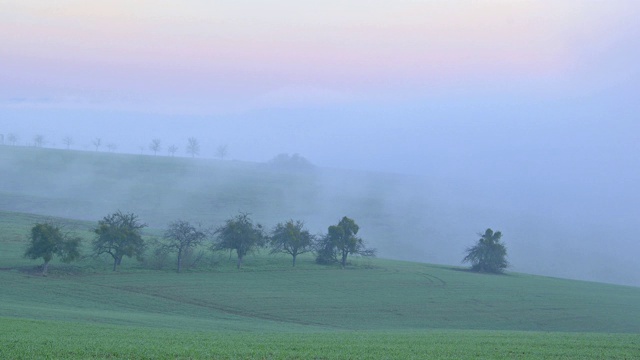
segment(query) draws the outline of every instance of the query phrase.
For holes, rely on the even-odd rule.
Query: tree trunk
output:
[[[181,272],[182,258],[182,249],[179,249],[178,253],[177,266],[177,272],[179,273]]]
[[[117,257],[114,257],[113,271],[115,272],[116,270],[116,268],[119,262]]]
[[[348,253],[347,252],[343,252],[342,255],[341,263],[341,267],[344,268],[346,267],[346,262]]]
[[[42,275],[46,277],[47,275],[49,265],[49,261],[45,261],[43,265],[42,266]]]
[[[242,264],[242,256],[238,255],[237,265],[237,269],[240,269]]]
[[[296,256],[298,255],[293,255],[293,265],[291,266],[295,267],[296,263]]]

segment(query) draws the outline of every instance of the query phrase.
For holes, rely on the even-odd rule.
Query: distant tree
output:
[[[63,144],[65,145],[67,150],[71,148],[70,147],[73,143],[73,138],[69,136],[65,136],[62,140]]]
[[[317,261],[321,263],[331,259],[321,258],[321,256],[328,256],[339,257],[340,264],[344,269],[349,254],[357,254],[363,256],[375,256],[376,249],[366,248],[363,240],[356,236],[359,230],[359,226],[351,219],[345,216],[341,220],[337,225],[333,225],[328,228],[328,232],[321,242]]]
[[[165,246],[168,250],[177,252],[177,273],[181,272],[184,255],[192,248],[202,243],[206,237],[206,233],[188,222],[188,221],[179,220],[170,224],[165,232],[164,237],[168,242]]]
[[[11,144],[13,146],[15,146],[18,140],[18,136],[16,134],[10,133],[7,136],[7,142]]]
[[[463,260],[463,263],[470,263],[472,271],[494,273],[501,273],[504,269],[508,267],[506,246],[501,242],[502,234],[500,231],[494,232],[489,227],[484,234],[480,233],[477,235],[481,236],[476,245],[471,247],[466,250],[467,254]]]
[[[193,137],[190,137],[187,144],[186,151],[189,154],[193,157],[194,157],[200,153],[200,147],[199,143],[197,139]]]
[[[92,141],[93,146],[94,144],[95,150],[97,152],[102,144],[102,139],[100,138],[94,138]]]
[[[336,263],[338,262],[338,257],[336,248],[327,233],[321,237],[317,239],[315,246],[316,258],[316,263],[326,265]]]
[[[228,155],[228,145],[225,144],[218,147],[216,151],[216,157],[220,159],[220,160],[224,160],[227,155]]]
[[[34,140],[34,146],[39,148],[43,146],[44,145],[45,139],[43,135],[37,134],[39,135],[34,136],[33,142]]]
[[[117,145],[113,143],[108,143],[106,146],[109,152],[113,152],[117,149]]]
[[[140,262],[145,249],[144,242],[141,235],[141,230],[148,225],[139,221],[138,216],[132,213],[125,214],[119,211],[104,217],[99,223],[97,227],[93,230],[97,236],[93,243],[94,255],[109,254],[114,260],[113,267],[113,271],[116,271],[117,266],[120,265],[123,257],[136,257]]]
[[[298,154],[291,155],[283,153],[276,156],[268,162],[269,164],[274,167],[286,170],[302,171],[312,169],[314,168],[314,165],[304,157]]]
[[[152,152],[153,150],[154,155],[157,155],[157,152],[161,150],[161,140],[159,139],[153,139],[149,146],[149,148]]]
[[[269,241],[272,248],[271,253],[276,253],[281,252],[289,254],[293,257],[293,266],[295,267],[297,255],[312,251],[315,240],[315,238],[309,231],[304,228],[304,223],[301,221],[296,221],[290,220],[285,223],[280,223],[275,226],[271,233]]]
[[[168,153],[173,157],[177,151],[178,149],[178,147],[174,145],[172,145],[167,148]]]
[[[46,277],[48,270],[49,264],[54,255],[60,257],[63,262],[70,262],[80,257],[79,249],[81,240],[79,237],[74,237],[64,233],[60,226],[48,223],[36,223],[31,229],[29,240],[29,244],[24,255],[28,258],[33,259],[43,258],[44,262],[42,266],[42,275]]]
[[[240,269],[244,256],[250,251],[258,247],[262,247],[265,242],[265,237],[262,225],[258,224],[254,224],[249,215],[250,214],[242,213],[226,221],[225,224],[217,228],[214,233],[216,240],[213,247],[214,250],[236,250],[237,256],[237,268]]]

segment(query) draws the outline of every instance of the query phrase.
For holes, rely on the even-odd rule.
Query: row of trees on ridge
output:
[[[343,217],[338,224],[329,227],[326,235],[313,235],[304,227],[304,222],[291,220],[279,223],[269,232],[260,223],[254,223],[249,214],[241,213],[229,219],[215,229],[205,229],[182,219],[170,223],[164,231],[163,240],[159,242],[157,250],[176,254],[178,273],[183,269],[185,255],[210,239],[211,243],[209,248],[214,251],[235,251],[237,256],[237,269],[241,268],[245,255],[258,248],[269,248],[271,253],[284,253],[292,256],[292,265],[295,266],[297,257],[302,254],[312,252],[317,253],[316,262],[322,264],[338,263],[344,268],[347,264],[348,255],[375,256],[376,250],[365,246],[364,240],[357,236],[359,227],[352,218]],[[109,255],[113,260],[113,272],[120,265],[124,257],[128,257],[142,260],[148,245],[142,235],[142,231],[147,225],[141,221],[136,214],[118,211],[102,218],[92,230],[95,236],[92,242],[92,256]],[[80,258],[81,238],[65,232],[62,226],[49,222],[35,224],[31,230],[29,241],[25,256],[32,259],[43,258],[42,275],[46,275],[49,263],[55,255],[66,263]]]

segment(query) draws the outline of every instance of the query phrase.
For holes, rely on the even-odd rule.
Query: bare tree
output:
[[[73,138],[69,136],[65,136],[62,140],[63,144],[65,145],[67,150],[71,148],[70,147],[73,143]]]
[[[110,143],[106,145],[107,148],[109,152],[113,152],[117,149],[117,145],[114,144],[114,143]]]
[[[159,139],[153,139],[149,146],[149,148],[152,152],[153,150],[154,155],[157,155],[157,152],[160,151],[161,147],[161,140]]]
[[[174,145],[172,145],[167,148],[168,153],[173,157],[177,151],[178,149],[178,147]]]
[[[13,146],[15,146],[18,140],[18,139],[17,135],[13,134],[14,133],[9,133],[7,136],[7,141]]]
[[[190,137],[189,139],[188,137],[188,142],[186,150],[187,153],[194,157],[199,154],[200,150],[200,146],[198,141],[195,137]]]
[[[43,146],[45,141],[44,136],[39,134],[35,136],[34,137],[33,142],[34,140],[34,146],[39,148]]]
[[[98,151],[100,147],[102,144],[102,139],[100,138],[96,138],[92,140],[92,144],[94,145],[96,151]]]
[[[220,160],[224,160],[225,158],[228,154],[228,145],[226,144],[219,146],[216,151],[216,158],[217,156]]]

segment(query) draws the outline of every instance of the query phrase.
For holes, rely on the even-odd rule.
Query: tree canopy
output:
[[[80,256],[79,248],[81,239],[78,237],[73,237],[67,234],[63,233],[61,227],[52,223],[36,223],[31,229],[29,239],[29,244],[24,254],[26,258],[35,259],[41,258],[45,261],[42,267],[42,274],[46,277],[49,264],[54,255],[59,256],[63,262],[69,262],[78,259]]]
[[[472,271],[494,273],[501,273],[504,269],[508,267],[508,263],[506,259],[507,253],[506,247],[501,241],[502,234],[500,231],[494,232],[492,229],[488,228],[483,235],[481,232],[477,235],[481,236],[476,245],[471,247],[466,250],[467,254],[463,260],[463,263],[470,263]]]
[[[278,223],[272,231],[269,239],[272,249],[271,253],[276,253],[280,252],[288,254],[293,257],[293,266],[295,267],[297,255],[312,251],[315,240],[315,238],[309,231],[304,228],[304,222],[289,220],[284,223]]]
[[[177,272],[180,273],[182,268],[182,264],[184,256],[189,250],[203,242],[206,237],[206,233],[187,221],[181,220],[177,220],[169,225],[164,234],[165,239],[169,241],[165,246],[169,250],[177,252]]]
[[[94,254],[97,256],[105,253],[110,255],[114,259],[113,268],[114,272],[119,264],[120,266],[123,256],[134,257],[138,260],[142,260],[145,246],[141,234],[141,230],[148,225],[140,222],[138,216],[132,213],[123,213],[119,211],[104,217],[104,218],[98,222],[98,226],[94,230],[97,236],[93,243]]]
[[[225,221],[225,224],[215,229],[216,241],[213,246],[214,250],[236,250],[238,258],[237,263],[237,268],[240,269],[244,256],[250,251],[258,247],[262,247],[265,242],[265,235],[262,225],[254,223],[247,213],[242,213],[234,217]]]
[[[375,256],[376,249],[367,248],[362,238],[356,236],[359,230],[359,227],[354,220],[344,216],[337,225],[328,226],[328,232],[323,239],[319,242],[317,263],[324,263],[338,261],[338,256],[341,265],[344,269],[349,254],[357,254],[363,256]]]

